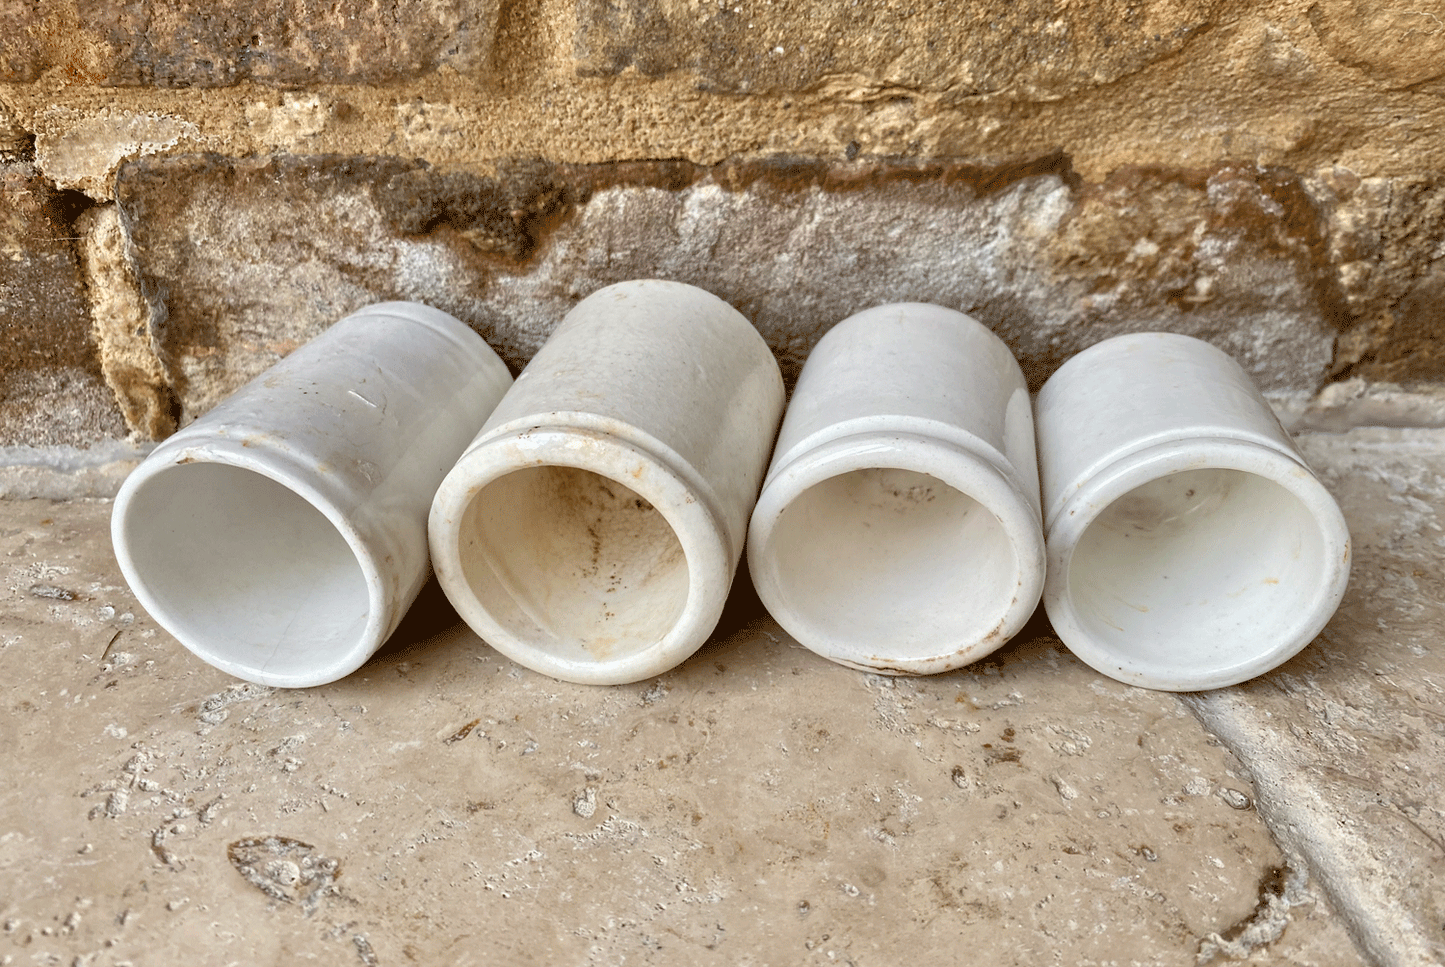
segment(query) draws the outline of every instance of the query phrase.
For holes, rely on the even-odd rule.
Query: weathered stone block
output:
[[[117,192],[147,286],[164,295],[169,319],[156,338],[186,418],[193,416],[352,309],[379,299],[418,299],[453,313],[479,330],[515,367],[525,363],[575,302],[604,284],[645,276],[696,283],[738,306],[758,327],[793,376],[813,345],[837,320],[887,301],[932,301],[969,312],[998,332],[1017,353],[1035,389],[1067,356],[1111,334],[1150,328],[1201,335],[1233,353],[1267,389],[1314,389],[1328,367],[1340,311],[1324,258],[1318,216],[1296,181],[1280,173],[1228,168],[1212,173],[1124,172],[1102,185],[1079,185],[1061,156],[998,170],[954,165],[839,165],[780,160],[705,168],[682,162],[568,167],[535,162],[511,164],[495,177],[441,172],[397,159],[318,157],[238,161],[192,156],[138,161],[121,169]]]
[[[42,21],[36,4],[25,0],[0,0],[0,82],[28,82],[38,76],[44,65],[44,51],[39,35]]]
[[[1367,0],[1322,0],[1309,8],[1310,20],[1324,47],[1340,64],[1363,71],[1371,80],[1388,88],[1406,88],[1442,77],[1445,73],[1445,2],[1436,0],[1400,5],[1385,5]]]
[[[130,429],[144,439],[162,439],[176,430],[177,408],[169,377],[156,352],[155,333],[164,322],[164,309],[154,295],[143,290],[128,236],[113,204],[90,209],[76,221],[93,322],[93,334],[99,348],[101,368]]]
[[[1433,178],[1360,178],[1345,169],[1334,169],[1308,181],[1309,189],[1325,214],[1331,261],[1353,325],[1341,336],[1334,366],[1335,375],[1398,382],[1445,379],[1445,179]]]
[[[683,190],[624,184],[599,189],[549,239],[528,276],[499,279],[525,307],[557,317],[571,304],[554,294],[562,284],[573,300],[606,283],[651,274],[698,284],[735,304],[756,323],[792,373],[831,324],[863,308],[888,301],[927,300],[969,312],[998,332],[1017,353],[1034,389],[1071,354],[1113,333],[1164,328],[1207,338],[1234,354],[1266,388],[1313,388],[1328,365],[1334,329],[1317,285],[1314,225],[1291,209],[1306,200],[1254,173],[1223,169],[1212,177],[1129,173],[1101,186],[1076,185],[1062,158],[1009,169],[769,164],[717,168]]]
[[[3,80],[29,80],[48,67],[61,67],[81,80],[105,85],[171,87],[221,87],[249,81],[275,86],[340,83],[379,83],[423,75],[444,64],[466,71],[486,64],[496,24],[498,0],[258,0],[149,0],[121,5],[103,0],[78,0],[73,8],[0,0],[0,64]]]
[[[45,129],[37,134],[34,145],[36,166],[59,188],[81,190],[95,200],[109,200],[113,189],[114,173],[122,161],[130,157],[155,153],[174,147],[183,140],[199,140],[199,129],[193,122],[171,115],[108,110],[93,117],[65,111],[48,112]]]
[[[580,74],[609,75],[633,69],[648,77],[679,71],[695,72],[702,87],[722,91],[804,90],[829,83],[843,89],[897,89],[896,93],[948,90],[961,96],[996,94],[1046,99],[1117,80],[1181,50],[1190,39],[1244,6],[1234,0],[1172,0],[1144,5],[1126,0],[1095,0],[1063,5],[1047,0],[953,4],[922,3],[915,0],[862,0],[847,5],[824,0],[769,4],[659,2],[655,0],[577,0],[578,29],[575,50]]]
[[[548,182],[547,165],[518,165],[502,179],[442,173],[399,159],[324,157],[237,161],[207,155],[142,161],[122,168],[116,191],[147,288],[163,296],[169,319],[154,334],[186,421],[208,409],[234,389],[357,307],[389,298],[427,301],[478,326],[516,364],[531,356],[543,334],[527,332],[488,294],[496,274],[517,269],[533,250],[532,228],[562,202]]]
[[[4,104],[0,102],[0,160],[15,160],[28,149],[31,143],[29,133],[25,131]]]
[[[20,444],[66,444],[79,446],[125,435],[126,429],[113,399],[101,379],[94,346],[90,336],[90,318],[73,242],[68,197],[50,189],[28,164],[0,165],[0,308],[0,446]]]

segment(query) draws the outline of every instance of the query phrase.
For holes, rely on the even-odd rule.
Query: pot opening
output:
[[[783,602],[819,640],[832,643],[848,658],[879,666],[890,660],[917,661],[945,656],[986,641],[1002,624],[1018,590],[1019,560],[1000,520],[979,501],[932,475],[903,469],[869,468],[838,474],[803,491],[784,508],[770,534],[768,553],[773,563],[770,576]]]
[[[458,536],[462,573],[481,607],[516,639],[542,652],[570,660],[608,660],[631,656],[656,645],[676,626],[684,611],[690,588],[688,563],[679,537],[662,513],[639,493],[617,481],[588,470],[542,464],[508,473],[489,482],[473,498],[462,515]]]
[[[1200,469],[1173,473],[1140,486],[1113,501],[1089,524],[1074,550],[1068,573],[1073,610],[1084,631],[1131,665],[1165,678],[1176,670],[1225,669],[1269,653],[1288,640],[1322,593],[1325,545],[1320,526],[1302,499],[1264,476],[1235,469]]]
[[[320,510],[284,485],[254,471],[227,465],[201,462],[170,466],[150,477],[131,495],[124,523],[124,537],[132,563],[163,624],[200,656],[278,678],[308,677],[356,648],[370,618],[371,603],[364,571],[344,537]]]

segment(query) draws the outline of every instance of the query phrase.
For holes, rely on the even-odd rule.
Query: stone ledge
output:
[[[46,447],[30,446],[0,446],[0,499],[36,499],[65,500],[113,497],[126,477],[152,449],[153,445],[114,440],[86,448],[63,446]]]
[[[1304,857],[1371,960],[1383,967],[1428,967],[1445,961],[1445,786],[1439,768],[1445,757],[1445,707],[1439,682],[1445,681],[1445,651],[1441,648],[1445,593],[1445,430],[1362,428],[1343,434],[1309,434],[1299,439],[1304,453],[1341,504],[1351,529],[1354,561],[1350,587],[1336,615],[1315,642],[1291,662],[1246,685],[1193,696],[1190,701],[1208,729],[1221,736],[1249,767],[1257,785],[1260,809],[1286,848]]]
[[[972,668],[920,680],[864,675],[817,658],[759,613],[741,584],[714,639],[684,665],[649,682],[603,689],[554,681],[512,665],[460,626],[433,584],[384,651],[347,680],[292,692],[239,683],[197,660],[155,624],[124,585],[110,550],[107,503],[0,502],[0,678],[7,690],[7,780],[25,795],[0,799],[0,827],[11,831],[0,854],[15,888],[0,898],[9,943],[64,964],[98,949],[117,961],[206,962],[220,935],[243,937],[249,962],[383,963],[558,962],[877,964],[952,965],[1050,962],[1191,967],[1246,957],[1254,964],[1359,967],[1341,923],[1303,871],[1290,869],[1260,818],[1245,767],[1172,696],[1103,681],[1040,630]]]
[[[1302,392],[1271,393],[1267,395],[1282,424],[1293,434],[1342,434],[1362,428],[1445,429],[1445,385],[1407,389],[1387,384],[1372,385],[1358,379],[1329,385],[1317,396]],[[59,499],[78,497],[113,497],[129,471],[152,449],[152,443],[113,439],[84,448],[69,446],[0,446],[0,497]]]

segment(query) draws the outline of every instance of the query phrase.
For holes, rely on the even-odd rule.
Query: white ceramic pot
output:
[[[1124,682],[1173,691],[1210,689],[1246,681],[1294,656],[1323,628],[1343,597],[1351,562],[1348,530],[1336,503],[1315,477],[1246,373],[1227,354],[1199,340],[1177,334],[1143,333],[1109,339],[1073,357],[1045,384],[1036,402],[1049,562],[1044,602],[1057,634],[1078,657],[1105,674]]]
[[[783,387],[776,361],[755,328],[732,307],[700,289],[677,283],[651,280],[620,283],[595,292],[572,310],[522,374],[439,489],[430,519],[431,551],[441,585],[465,621],[490,644],[522,665],[567,681],[600,684],[630,683],[661,673],[687,658],[705,641],[722,613],[783,405]]]
[[[124,482],[113,506],[112,536],[120,568],[145,609],[198,657],[239,678],[272,686],[303,687],[334,681],[361,666],[394,630],[428,577],[426,519],[435,489],[512,381],[506,367],[479,335],[443,312],[413,302],[374,305],[345,318],[249,383],[210,412],[160,444]]]
[[[801,643],[825,657],[853,667],[885,673],[926,674],[957,668],[992,652],[1022,627],[1037,605],[1045,577],[1032,414],[1025,379],[1005,343],[965,314],[928,304],[896,304],[869,309],[838,323],[810,354],[793,394],[749,535],[749,569],[759,596],[776,620]]]

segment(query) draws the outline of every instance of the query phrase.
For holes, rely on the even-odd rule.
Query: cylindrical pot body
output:
[[[863,311],[835,325],[810,354],[793,394],[749,534],[749,569],[758,594],[774,618],[803,645],[828,658],[859,669],[894,674],[928,674],[960,667],[997,649],[1030,618],[1043,588],[1044,553],[1032,413],[1024,376],[1005,343],[963,313],[927,304],[894,304]]]
[[[1048,558],[1045,604],[1056,633],[1078,657],[1106,675],[1131,684],[1173,691],[1202,690],[1239,683],[1265,672],[1299,652],[1324,627],[1344,594],[1351,562],[1348,529],[1336,503],[1311,471],[1249,377],[1231,357],[1203,341],[1177,334],[1143,333],[1112,338],[1078,354],[1052,376],[1036,399]]]
[[[413,302],[372,305],[342,320],[241,388],[213,410],[161,443],[123,483],[113,507],[112,536],[120,568],[145,609],[199,658],[241,679],[279,687],[306,687],[336,680],[361,666],[393,632],[428,577],[426,520],[434,490],[511,383],[510,372],[480,336],[447,314]]]
[[[705,641],[722,613],[783,405],[783,387],[777,364],[757,330],[731,306],[699,288],[667,281],[643,280],[610,285],[574,307],[524,371],[438,490],[430,521],[432,556],[441,585],[464,620],[490,644],[519,663],[561,680],[616,685],[657,675],[687,658]]]

